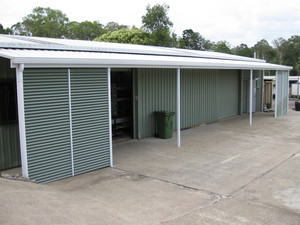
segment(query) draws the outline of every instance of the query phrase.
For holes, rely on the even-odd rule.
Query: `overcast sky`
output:
[[[73,0],[0,0],[0,22],[5,28],[10,27],[17,22],[21,22],[23,17],[31,13],[33,8],[38,6],[58,9],[64,12],[71,21],[76,21],[81,22],[85,20],[93,21],[97,20],[103,24],[112,21],[127,25],[141,27],[141,16],[146,14],[146,5],[162,4],[164,3],[170,6],[169,14],[170,20],[174,23],[173,30],[176,34],[181,35],[183,30],[188,29],[192,29],[198,32],[207,39],[214,41],[227,40],[231,45],[231,47],[244,43],[251,47],[259,40],[265,39],[271,44],[274,39],[281,37],[286,39],[293,35],[300,35],[300,4],[299,0],[197,0],[166,0],[164,1],[156,0],[85,0],[81,1]]]

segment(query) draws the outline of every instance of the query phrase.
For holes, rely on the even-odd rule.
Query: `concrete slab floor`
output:
[[[114,143],[114,168],[108,168],[71,178],[44,185],[5,179],[0,179],[0,224],[169,224],[213,224],[219,225],[228,224],[232,225],[243,224],[300,225],[300,113],[290,110],[289,115],[274,119],[270,113],[255,113],[252,127],[248,127],[248,116],[244,116],[188,130],[182,132],[182,148],[176,148],[176,138],[166,140],[149,138],[140,141],[134,140]]]

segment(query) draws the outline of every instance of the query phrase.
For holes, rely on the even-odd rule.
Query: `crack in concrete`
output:
[[[245,188],[252,183],[266,175],[283,164],[288,161],[288,160],[292,158],[300,152],[297,152],[293,154],[287,158],[276,165],[274,166],[270,169],[264,172],[247,183],[239,188],[230,193],[229,196],[231,196],[235,194]]]
[[[229,198],[226,196],[219,195],[216,197],[219,197],[212,202],[208,204],[201,206],[190,211],[184,214],[171,218],[168,219],[161,222],[162,224],[165,223],[178,219],[182,217],[184,217],[193,213],[200,210],[208,208],[214,205],[223,200]]]
[[[184,214],[171,218],[161,221],[161,225],[162,224],[184,217],[193,213],[197,211],[205,209],[210,207],[226,199],[232,198],[233,195],[250,185],[252,183],[266,175],[286,162],[291,159],[291,158],[296,157],[300,154],[300,151],[298,151],[276,165],[271,168],[260,175],[256,177],[241,187],[235,190],[228,195],[224,195],[210,191],[202,189],[192,187],[166,180],[154,177],[149,176],[142,174],[136,173],[119,168],[114,167],[115,169],[126,172],[134,174],[139,175],[152,179],[160,181],[174,185],[183,188],[189,189],[191,190],[204,192],[208,194],[216,196],[214,200],[208,204],[198,207]],[[269,207],[276,208],[275,206],[264,203],[257,201],[251,200],[247,201],[252,202],[258,204],[265,205]]]
[[[212,206],[223,200],[228,198],[232,196],[226,195],[224,195],[206,190],[192,187],[180,184],[170,181],[162,179],[149,176],[143,174],[135,173],[131,171],[126,170],[119,168],[114,167],[114,169],[133,174],[138,176],[142,176],[146,177],[150,179],[156,180],[183,188],[195,191],[198,191],[206,193],[215,197],[210,203],[196,208],[188,212],[181,215],[177,216],[176,217],[167,219],[168,220],[161,221],[162,224],[168,222],[172,221],[177,219],[191,214],[199,210],[201,210]]]
[[[166,180],[159,178],[154,177],[130,171],[115,167],[112,168],[125,172],[133,174],[140,176],[143,176],[151,179],[160,181],[174,185],[179,187],[196,191],[200,191],[213,195],[221,196],[224,197],[224,196],[226,197],[228,196],[217,193],[202,189],[196,188],[181,184]]]

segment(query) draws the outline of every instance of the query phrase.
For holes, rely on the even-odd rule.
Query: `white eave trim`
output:
[[[11,61],[11,66],[14,68],[21,63],[25,65],[25,68],[37,68],[58,67],[62,68],[79,67],[101,67],[105,68],[109,67],[114,68],[177,68],[179,67],[183,69],[229,69],[262,70],[291,70],[292,67],[283,66],[274,64],[262,63],[257,63],[236,61],[232,61],[220,62],[222,60],[209,60],[212,62],[182,62],[172,61],[140,60],[135,60],[93,59],[41,59],[19,58],[12,58]]]

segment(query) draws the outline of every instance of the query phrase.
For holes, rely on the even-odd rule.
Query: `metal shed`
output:
[[[132,119],[125,122],[131,124],[132,138],[139,139],[154,135],[154,112],[158,110],[171,110],[176,112],[177,147],[181,145],[181,129],[190,127],[249,112],[249,124],[252,125],[252,113],[262,109],[263,70],[277,70],[277,93],[275,117],[281,116],[287,113],[288,105],[288,71],[292,68],[284,66],[266,63],[262,60],[218,53],[159,47],[71,40],[15,36],[0,35],[0,57],[1,61],[0,76],[4,77],[7,71],[15,76],[17,88],[18,122],[13,124],[15,130],[19,130],[19,135],[12,135],[15,142],[19,139],[23,176],[43,183],[72,176],[104,167],[113,166],[112,151],[112,135],[114,127],[121,119],[112,120],[115,105],[113,89],[124,91],[129,90],[125,96],[132,110]],[[127,87],[116,85],[125,83],[122,78],[128,75],[131,79]],[[6,149],[10,149],[10,144],[0,146],[0,155]],[[4,125],[0,124],[1,135],[6,138],[7,132],[3,129]]]

